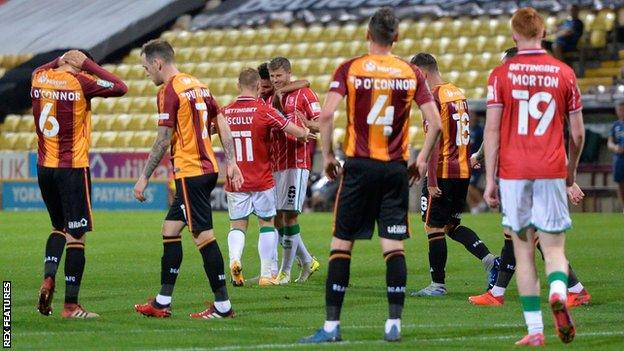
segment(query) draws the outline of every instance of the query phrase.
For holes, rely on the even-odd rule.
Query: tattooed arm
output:
[[[217,117],[217,123],[221,142],[226,159],[227,167],[227,177],[226,181],[231,183],[234,190],[238,191],[241,187],[244,181],[242,173],[236,163],[236,158],[232,136],[229,126],[223,114],[220,113]]]
[[[141,202],[145,201],[144,191],[148,185],[151,176],[160,163],[164,155],[170,147],[173,130],[172,128],[165,126],[159,126],[157,137],[150,152],[147,163],[134,188],[134,194],[136,199]]]

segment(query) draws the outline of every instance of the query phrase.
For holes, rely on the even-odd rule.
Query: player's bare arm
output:
[[[310,131],[311,130],[306,127],[300,127],[292,123],[288,123],[284,128],[283,131],[286,133],[291,135],[295,137],[300,141],[308,141],[316,139],[316,135]]]
[[[244,182],[242,173],[236,163],[236,159],[231,131],[224,115],[220,113],[217,118],[217,125],[218,127],[220,140],[226,157],[227,171],[227,181],[229,181],[235,191],[239,190]]]
[[[305,114],[295,109],[295,113],[300,120],[301,120],[305,127],[309,129],[312,133],[316,133],[320,131],[320,123],[318,118],[316,119],[307,119]]]
[[[482,163],[484,159],[484,143],[482,142],[479,148],[475,153],[471,155],[470,160],[471,167],[474,169],[479,169],[482,167]]]
[[[583,118],[581,110],[569,114],[569,123],[570,133],[569,150],[568,175],[566,181],[566,186],[572,186],[575,182],[576,176],[576,172],[584,142],[585,132]]]
[[[500,141],[500,126],[502,114],[502,108],[495,107],[493,108],[488,108],[486,114],[486,119],[484,140],[486,175],[486,187],[484,193],[484,199],[490,207],[497,207],[499,203],[497,186],[496,181],[496,173]]]
[[[141,202],[145,202],[144,191],[149,184],[149,179],[158,165],[159,165],[164,155],[170,147],[173,130],[171,127],[163,126],[158,126],[158,133],[149,155],[147,163],[142,173],[136,183],[134,189],[134,194],[136,199]]]
[[[418,154],[416,162],[409,165],[408,169],[410,177],[410,185],[411,185],[425,175],[427,169],[427,165],[432,153],[438,142],[441,131],[441,120],[439,112],[435,104],[435,102],[431,101],[420,106],[420,110],[422,111],[423,117],[427,123],[427,132],[423,146],[419,154]]]
[[[283,95],[283,94],[291,92],[299,89],[306,88],[310,86],[310,82],[307,80],[296,80],[281,88],[275,90],[275,95],[281,99]]]
[[[333,143],[334,121],[333,117],[338,105],[342,99],[341,95],[335,92],[329,92],[327,96],[318,119],[320,124],[320,131],[322,151],[324,162],[324,169],[328,178],[332,180],[336,179],[340,171],[340,163],[336,160],[333,148]]]

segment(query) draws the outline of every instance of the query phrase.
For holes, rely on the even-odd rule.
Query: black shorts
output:
[[[60,231],[66,232],[76,238],[80,238],[87,232],[92,230],[91,185],[91,181],[89,168],[53,168],[37,166],[38,182],[41,192],[43,200],[46,206],[54,229]]]
[[[449,224],[455,226],[459,225],[461,221],[461,216],[466,204],[466,199],[469,183],[469,179],[438,179],[438,186],[442,192],[441,196],[436,198],[430,198],[427,186],[427,178],[424,178],[421,199],[421,209],[422,219],[429,227],[442,228]]]
[[[386,162],[363,158],[348,158],[344,165],[343,177],[338,192],[335,208],[335,216],[334,237],[345,240],[371,239],[374,229],[376,221],[380,237],[397,240],[403,240],[409,237],[408,211],[409,201],[409,187],[406,163],[396,161]]]
[[[198,233],[207,230],[213,229],[212,212],[211,204],[210,200],[212,191],[215,187],[218,176],[217,172],[198,176],[175,179],[176,191],[173,202],[165,219],[172,221],[184,221],[188,226],[189,232]]]

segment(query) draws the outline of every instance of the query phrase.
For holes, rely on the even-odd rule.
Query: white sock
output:
[[[334,331],[336,327],[340,324],[340,321],[325,321],[323,328],[325,332],[330,332]]]
[[[549,299],[554,295],[552,294],[559,294],[560,297],[562,301],[565,301],[567,297],[567,287],[565,283],[560,280],[556,280],[549,284],[551,285],[550,286]]]
[[[389,333],[391,328],[396,325],[398,329],[399,332],[401,332],[401,319],[387,319],[385,325],[385,333]]]
[[[296,254],[298,244],[299,240],[295,235],[284,235],[283,240],[283,253],[281,269],[280,270],[285,273],[290,273]]]
[[[171,296],[166,296],[158,294],[156,297],[156,302],[161,305],[167,305],[171,304],[172,298]]]
[[[229,311],[231,308],[231,303],[229,299],[228,300],[222,301],[216,301],[215,300],[214,305],[217,311],[221,313],[225,313]]]
[[[305,246],[305,245],[300,234],[296,234],[297,239],[298,237],[298,242],[296,254],[302,264],[308,264],[312,261],[312,257],[309,252]]]
[[[523,312],[525,320],[527,326],[528,334],[532,335],[533,334],[543,333],[543,326],[542,315],[541,311],[530,311],[528,312]]]
[[[493,296],[496,297],[504,296],[506,289],[506,288],[501,287],[494,285],[492,289],[490,291]]]
[[[273,260],[275,246],[274,237],[274,231],[269,232],[262,232],[259,234],[258,245],[258,251],[260,259],[261,266],[260,275],[262,277],[271,277],[271,267]]]
[[[279,269],[279,261],[278,248],[281,244],[281,239],[280,237],[277,229],[275,229],[274,238],[274,244],[272,260],[271,265],[271,276],[277,276]]]
[[[567,289],[571,293],[575,293],[577,294],[581,292],[584,288],[584,286],[580,283],[582,282],[578,282],[577,284]]]
[[[245,243],[245,236],[244,232],[238,229],[231,229],[228,235],[228,251],[229,253],[230,267],[234,261],[241,261],[241,258]]]

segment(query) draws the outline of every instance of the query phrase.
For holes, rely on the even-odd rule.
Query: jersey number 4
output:
[[[384,136],[390,136],[393,130],[392,126],[394,119],[394,106],[387,106],[384,111],[384,115],[381,115],[382,110],[386,103],[388,99],[388,95],[379,95],[367,116],[367,125],[380,125],[384,126],[383,132]]]
[[[548,127],[553,120],[556,108],[556,102],[551,94],[547,92],[538,92],[530,96],[528,90],[512,90],[512,97],[518,101],[518,135],[526,135],[530,132],[528,131],[529,119],[529,115],[533,118],[540,121],[532,135],[539,136],[544,135]],[[548,104],[545,111],[540,111],[538,107],[541,102]]]
[[[54,116],[50,116],[49,114],[53,105],[52,103],[46,103],[43,108],[41,112],[39,117],[38,124],[40,130],[44,136],[49,137],[54,137],[59,134],[60,126],[58,121]]]

